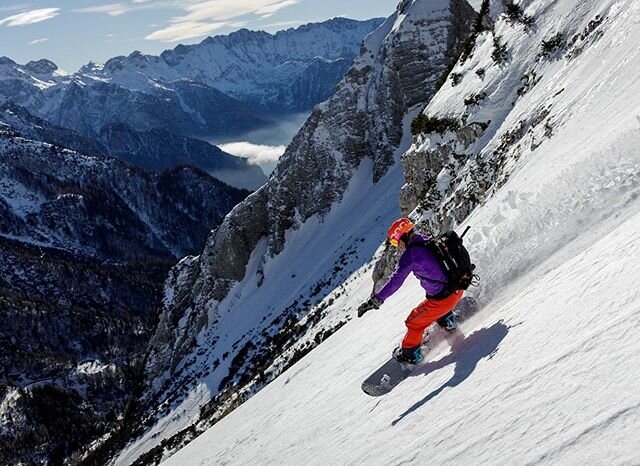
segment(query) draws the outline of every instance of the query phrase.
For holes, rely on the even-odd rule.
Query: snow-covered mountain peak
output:
[[[98,73],[102,71],[103,71],[105,65],[100,63],[96,63],[92,61],[84,65],[78,70],[78,74],[83,75],[89,74],[89,75]]]
[[[32,61],[29,62],[23,67],[28,71],[36,75],[44,76],[45,75],[51,75],[59,69],[57,65],[51,61],[46,59],[40,59],[42,60]]]
[[[109,59],[102,68],[94,67],[91,68],[86,66],[82,68],[86,72],[92,71],[99,74],[100,76],[111,75],[121,72],[126,72],[127,68],[144,69],[151,64],[161,62],[157,56],[143,54],[141,51],[135,51],[127,56],[120,56]]]
[[[109,60],[102,70],[83,67],[84,71],[126,87],[148,89],[158,83],[167,83],[179,79],[188,79],[214,87],[240,100],[260,106],[271,105],[284,105],[289,108],[298,109],[308,105],[299,96],[292,94],[291,86],[304,88],[310,86],[321,87],[320,83],[310,84],[321,79],[323,73],[343,72],[357,54],[361,41],[369,32],[380,24],[381,20],[358,21],[337,18],[323,23],[315,23],[271,34],[261,31],[239,30],[227,35],[210,37],[195,45],[180,45],[157,56],[144,55],[139,52]],[[324,66],[318,68],[318,59]]]
[[[344,18],[336,18],[322,23],[312,23],[272,34],[264,31],[255,31],[243,28],[226,35],[208,37],[198,44],[192,45],[179,45],[173,49],[164,51],[160,56],[145,55],[136,50],[127,56],[114,57],[105,63],[105,70],[110,73],[125,71],[127,67],[144,67],[151,63],[159,69],[150,71],[155,75],[170,76],[168,69],[177,68],[183,73],[189,68],[204,65],[203,61],[210,61],[210,56],[217,56],[218,60],[227,58],[221,52],[233,53],[233,49],[245,47],[253,50],[237,50],[238,65],[248,58],[247,53],[255,54],[261,48],[259,60],[267,61],[272,66],[281,65],[283,60],[309,60],[319,56],[332,60],[348,56],[356,56],[360,41],[351,40],[350,37],[363,37],[380,23],[380,19],[365,21],[357,21]],[[204,81],[208,83],[221,76],[213,76]],[[231,63],[217,65],[223,68]],[[343,47],[335,46],[343,42]],[[180,66],[186,59],[187,63]],[[83,68],[87,71],[91,68]]]
[[[59,69],[57,65],[51,61],[46,59],[31,61],[24,65],[19,64],[7,57],[0,57],[0,79],[15,78],[20,78],[26,81],[30,81],[53,82],[64,76],[69,75],[64,70]]]
[[[466,1],[457,1],[441,0],[426,2],[419,0],[405,0],[400,3],[396,12],[391,16],[376,30],[367,37],[363,44],[363,53],[354,61],[354,67],[363,68],[373,66],[378,68],[380,60],[384,60],[384,55],[388,50],[395,49],[400,56],[404,53],[402,44],[404,36],[419,37],[420,45],[414,60],[428,59],[438,53],[447,53],[446,49],[435,49],[429,46],[437,43],[442,36],[446,34],[451,15],[466,18],[475,14]],[[459,25],[463,30],[465,25]],[[411,92],[411,86],[406,90]],[[424,81],[419,81],[422,86]]]

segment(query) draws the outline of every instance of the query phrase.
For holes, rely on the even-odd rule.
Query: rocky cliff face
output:
[[[406,116],[410,110],[423,107],[433,95],[435,83],[444,70],[454,47],[471,27],[476,13],[463,1],[415,1],[402,2],[396,13],[367,38],[358,57],[330,99],[316,108],[288,148],[268,183],[238,206],[209,237],[203,253],[175,268],[167,284],[165,305],[147,364],[147,375],[151,388],[147,396],[149,425],[168,414],[186,398],[202,392],[199,386],[206,383],[208,396],[199,400],[203,406],[199,424],[193,425],[171,442],[183,441],[239,401],[237,393],[252,393],[280,372],[282,364],[267,371],[277,357],[321,316],[306,316],[312,303],[317,303],[337,281],[352,269],[351,258],[358,256],[357,237],[339,237],[322,254],[322,263],[312,265],[314,279],[306,283],[297,278],[294,265],[286,257],[298,259],[297,253],[318,256],[311,245],[318,241],[307,228],[319,222],[327,229],[338,222],[332,212],[344,199],[348,189],[356,181],[370,186],[381,183],[395,162],[396,151],[401,143]],[[278,288],[289,274],[293,285],[271,302],[249,296],[270,294],[269,287]],[[144,457],[146,461],[157,460],[162,450],[155,450]],[[230,331],[233,319],[238,325]],[[328,330],[318,341],[332,333]],[[376,213],[367,212],[366,219]],[[178,421],[183,428],[189,425]]]
[[[455,34],[471,21],[475,14],[464,2],[447,2],[443,10],[433,6],[437,12],[445,11],[451,16],[430,15],[431,10],[421,2],[409,2],[404,8],[414,16],[396,25],[394,16],[367,39],[359,57],[348,72],[333,96],[315,109],[283,156],[270,181],[257,196],[250,198],[257,205],[264,205],[268,199],[268,224],[261,229],[268,234],[269,253],[273,256],[281,252],[285,244],[285,232],[291,228],[296,229],[310,217],[326,215],[333,204],[341,199],[355,170],[365,158],[373,159],[372,179],[375,183],[387,172],[403,134],[403,119],[409,109],[429,100],[433,94],[433,85],[452,51],[444,41],[456,44],[463,36]],[[216,235],[223,239],[239,229],[225,227],[235,217],[247,217],[240,211],[226,219],[218,233],[209,237],[208,248],[212,252],[220,249],[214,243]],[[245,242],[250,252],[256,246],[254,241]],[[418,87],[422,89],[422,96],[417,91]]]

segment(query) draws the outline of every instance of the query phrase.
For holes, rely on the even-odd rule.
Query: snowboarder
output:
[[[426,299],[413,309],[405,322],[408,330],[403,339],[401,346],[395,349],[393,355],[398,361],[417,364],[422,360],[420,347],[425,329],[435,321],[441,326],[450,331],[457,329],[457,320],[453,310],[463,295],[463,291],[454,289],[449,285],[447,277],[438,260],[430,250],[422,245],[428,240],[415,232],[415,225],[407,218],[401,218],[393,223],[388,231],[388,243],[404,251],[395,270],[385,285],[358,308],[358,318],[370,310],[379,308],[383,302],[399,289],[411,271],[413,272],[426,292]]]

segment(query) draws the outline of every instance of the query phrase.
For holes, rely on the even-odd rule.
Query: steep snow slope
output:
[[[640,396],[635,388],[640,345],[637,340],[640,297],[634,283],[640,274],[640,170],[638,109],[640,104],[639,4],[630,0],[551,1],[534,0],[521,3],[524,13],[535,20],[534,28],[499,17],[500,1],[492,4],[496,33],[507,47],[507,60],[501,64],[492,63],[493,33],[481,33],[471,58],[453,70],[463,75],[458,85],[447,82],[426,110],[428,115],[460,117],[467,112],[467,122],[492,120],[478,138],[465,148],[452,133],[420,136],[404,158],[406,163],[433,155],[438,143],[463,162],[444,161],[426,193],[441,196],[437,203],[425,203],[413,214],[429,226],[440,220],[458,227],[474,226],[467,240],[483,279],[481,288],[470,291],[481,303],[481,313],[462,327],[466,338],[437,348],[418,372],[383,399],[367,398],[360,390],[360,382],[385,359],[404,333],[403,319],[424,294],[413,278],[378,311],[351,322],[199,438],[168,460],[166,464],[272,464],[276,463],[345,464],[452,463],[456,464],[589,463],[635,464],[640,461],[638,443]],[[372,290],[368,264],[324,300],[325,322],[348,319]],[[567,39],[548,55],[538,55],[558,32]],[[483,91],[486,95],[479,105],[466,105],[464,100]],[[367,227],[356,224],[347,233],[357,238]],[[300,338],[299,349],[314,337],[310,333]],[[460,225],[470,207],[474,213]],[[450,174],[449,163],[459,170]]]
[[[360,391],[360,382],[388,356],[388,351],[402,336],[402,322],[407,310],[419,300],[422,293],[413,285],[366,321],[354,321],[261,392],[164,464],[414,464],[636,464],[640,459],[638,444],[640,397],[636,390],[640,349],[637,338],[640,313],[640,293],[634,283],[640,271],[640,214],[637,205],[620,211],[621,217],[580,235],[586,249],[567,247],[561,260],[554,256],[541,258],[542,265],[521,278],[520,286],[506,286],[504,302],[487,301],[480,317],[463,325],[464,339],[433,353],[416,374],[382,399],[369,398]],[[636,185],[622,197],[638,196],[638,159],[633,162]],[[353,293],[351,304],[367,293]],[[472,221],[491,220],[480,215]]]
[[[130,463],[143,454],[140,461],[151,462],[162,457],[164,447],[171,449],[190,438],[277,376],[280,371],[311,348],[307,347],[289,359],[272,364],[307,331],[312,332],[312,344],[318,344],[345,321],[337,314],[320,330],[314,327],[323,316],[322,309],[314,306],[372,257],[388,222],[399,214],[395,198],[403,181],[400,167],[396,162],[411,141],[407,126],[433,93],[433,84],[446,66],[449,53],[472,23],[476,13],[464,0],[441,0],[434,2],[407,2],[366,40],[360,54],[331,99],[317,107],[286,152],[269,182],[237,207],[211,235],[201,256],[188,259],[175,268],[167,283],[165,304],[146,368],[149,387],[144,396],[145,412],[140,416],[144,433],[125,450],[117,462]]]

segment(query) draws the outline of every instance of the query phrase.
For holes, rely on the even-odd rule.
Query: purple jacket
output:
[[[396,269],[387,282],[375,295],[379,299],[384,301],[397,291],[411,271],[419,279],[421,286],[425,289],[427,296],[434,296],[443,291],[447,283],[447,278],[438,261],[431,251],[423,247],[418,246],[410,247],[416,242],[426,241],[428,239],[420,235],[416,234],[409,242],[409,247],[405,250],[400,259]]]

